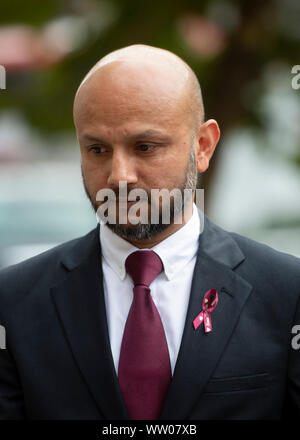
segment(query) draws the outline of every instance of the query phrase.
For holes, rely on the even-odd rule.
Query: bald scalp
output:
[[[139,44],[130,46],[113,51],[102,58],[96,63],[84,77],[77,90],[74,101],[74,119],[76,119],[76,114],[85,101],[83,94],[87,93],[89,83],[94,82],[96,77],[100,84],[101,78],[101,68],[104,72],[109,65],[110,71],[120,68],[120,66],[131,68],[133,73],[138,74],[139,70],[142,71],[148,69],[151,73],[153,81],[157,78],[162,77],[167,88],[161,92],[161,99],[168,98],[167,93],[171,91],[173,98],[177,95],[184,101],[184,111],[187,115],[187,117],[192,123],[194,130],[204,122],[204,109],[200,85],[195,74],[188,64],[179,57],[173,53],[164,49]]]

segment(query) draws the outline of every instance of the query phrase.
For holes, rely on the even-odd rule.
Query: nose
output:
[[[111,186],[118,186],[120,181],[125,181],[129,184],[135,184],[137,181],[137,176],[135,163],[134,158],[124,151],[114,151],[112,155],[111,164],[108,180],[108,184]]]

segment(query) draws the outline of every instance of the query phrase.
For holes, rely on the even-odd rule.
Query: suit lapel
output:
[[[199,249],[195,266],[186,320],[179,352],[172,380],[166,398],[160,419],[186,419],[189,413],[199,398],[203,389],[213,372],[234,330],[243,307],[252,289],[251,285],[244,279],[234,272],[234,268],[243,261],[244,257],[236,243],[229,234],[216,226],[205,217],[205,227],[200,237]],[[218,305],[211,314],[213,331],[205,335],[203,323],[196,331],[193,326],[193,321],[202,309],[203,295],[211,288],[217,288],[219,299]]]
[[[63,264],[69,271],[67,278],[51,289],[53,298],[68,341],[75,360],[90,391],[101,413],[108,419],[128,419],[128,414],[122,398],[111,352],[107,323],[103,287],[103,282],[100,245],[99,244],[99,228],[95,228],[85,240],[80,242],[64,259]]]
[[[232,333],[245,303],[252,289],[252,285],[233,271],[245,258],[237,244],[228,233],[219,228],[205,217],[205,227],[200,236],[198,253],[193,278],[191,291],[184,330],[172,381],[168,391],[160,419],[185,419],[192,409],[213,372]],[[103,289],[103,281],[99,235],[99,226],[86,236],[76,241],[64,256],[62,264],[68,271],[64,279],[51,289],[52,296],[67,339],[75,360],[100,412],[108,419],[125,419],[129,418],[122,396],[115,370],[110,346]],[[204,293],[213,287],[218,290],[219,302],[212,314],[213,331],[205,335],[203,324],[195,330],[192,323],[201,310]]]

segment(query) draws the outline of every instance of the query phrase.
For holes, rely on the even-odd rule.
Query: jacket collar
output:
[[[228,232],[217,226],[203,215],[204,227],[201,233],[184,330],[172,381],[167,394],[160,419],[182,419],[187,418],[219,360],[226,345],[231,336],[243,307],[252,289],[251,285],[233,270],[244,261],[245,257],[238,245]],[[61,263],[68,272],[62,281],[50,290],[76,362],[100,412],[108,419],[128,419],[128,414],[121,393],[114,365],[110,346],[103,289],[103,279],[98,226],[85,236],[72,242],[62,256]],[[202,325],[196,331],[191,324],[201,310],[203,298],[206,291],[213,287],[218,290],[219,302],[212,315],[213,332],[206,334]]]
[[[201,228],[199,242],[198,254],[203,253],[221,263],[232,269],[236,268],[245,258],[245,257],[238,245],[228,232],[218,226],[200,211],[198,211],[201,223]],[[94,229],[84,236],[72,241],[66,252],[62,256],[61,262],[66,269],[73,270],[84,262],[96,248],[99,250],[99,256],[101,256],[101,247],[99,243],[99,231],[100,225],[98,224],[95,229]]]

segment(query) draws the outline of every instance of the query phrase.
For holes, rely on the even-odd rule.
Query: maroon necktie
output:
[[[127,319],[124,330],[120,353],[118,372],[118,377],[122,393],[130,418],[135,420],[140,419],[145,420],[158,419],[162,408],[171,379],[171,370],[169,354],[166,338],[160,316],[151,296],[149,285],[162,270],[163,266],[159,257],[154,251],[136,251],[128,256],[125,264],[127,272],[131,277],[134,283],[133,291],[134,295],[133,300]]]

